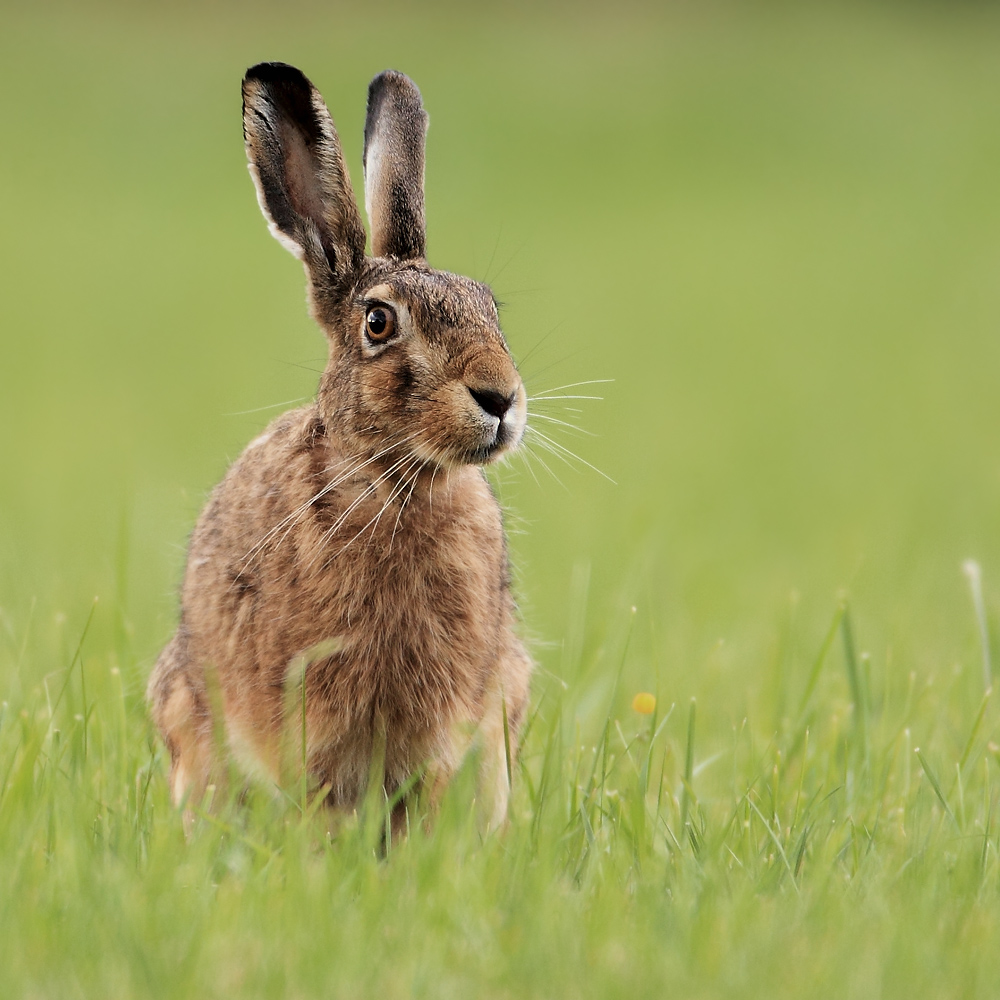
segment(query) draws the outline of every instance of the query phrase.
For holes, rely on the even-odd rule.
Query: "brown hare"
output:
[[[281,415],[244,451],[212,494],[190,539],[179,626],[154,667],[148,693],[154,719],[171,754],[170,788],[174,804],[195,804],[223,774],[228,753],[245,769],[279,783],[287,779],[288,684],[304,684],[301,727],[308,780],[335,806],[353,806],[366,791],[371,773],[381,776],[386,796],[397,796],[418,774],[433,803],[453,775],[475,734],[482,747],[481,784],[491,826],[506,817],[510,761],[525,714],[531,662],[517,635],[501,512],[481,468],[517,447],[525,427],[527,397],[499,326],[496,302],[487,285],[432,268],[426,263],[423,179],[426,120],[418,89],[404,74],[386,70],[370,84],[364,139],[365,202],[371,229],[371,257],[333,121],[319,93],[299,70],[278,62],[251,67],[242,82],[245,145],[261,208],[275,237],[305,264],[311,313],[328,338],[329,357],[314,404]],[[397,829],[405,804],[392,815]]]

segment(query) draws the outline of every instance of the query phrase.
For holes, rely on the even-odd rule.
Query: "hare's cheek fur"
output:
[[[430,268],[424,260],[423,162],[426,119],[416,87],[403,75],[387,70],[371,83],[365,132],[365,188],[376,258],[365,257],[365,237],[335,128],[320,95],[297,69],[274,62],[251,68],[244,79],[244,135],[260,203],[275,233],[305,264],[314,312],[330,339],[330,356],[315,404],[284,414],[250,444],[213,493],[191,536],[178,630],[161,654],[148,684],[152,713],[170,752],[172,800],[194,803],[227,772],[222,754],[233,756],[248,772],[278,784],[301,778],[300,709],[287,716],[288,694],[306,701],[306,777],[336,805],[357,804],[373,774],[389,796],[418,773],[433,801],[458,767],[473,735],[482,744],[482,788],[493,826],[505,817],[510,776],[507,769],[526,711],[531,662],[517,635],[501,513],[479,467],[518,445],[525,423],[525,392],[500,333],[493,298],[487,286]],[[361,339],[372,296],[396,309],[400,336],[377,347]]]

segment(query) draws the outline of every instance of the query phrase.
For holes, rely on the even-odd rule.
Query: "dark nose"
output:
[[[474,389],[469,387],[470,394],[484,412],[501,420],[514,402],[516,395],[516,391],[508,397],[494,390],[488,389]]]

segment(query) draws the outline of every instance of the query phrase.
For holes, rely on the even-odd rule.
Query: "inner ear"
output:
[[[244,130],[247,152],[260,203],[274,235],[304,261],[313,280],[319,280],[324,272],[332,272],[336,280],[344,279],[360,270],[364,257],[365,233],[355,202],[336,130],[323,99],[301,71],[282,63],[264,63],[249,69],[243,82]]]
[[[318,237],[331,271],[337,272],[337,250],[334,243],[330,226],[319,224],[328,217],[328,208],[324,201],[323,193],[317,174],[319,166],[311,153],[314,147],[298,129],[285,127],[282,144],[285,151],[285,180],[289,200],[296,215],[315,224]]]

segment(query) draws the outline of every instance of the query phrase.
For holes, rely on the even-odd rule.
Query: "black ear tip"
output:
[[[310,88],[309,81],[301,71],[291,65],[281,62],[261,62],[249,68],[244,77],[244,84],[255,82],[271,85],[287,85]]]
[[[419,104],[421,100],[420,92],[417,86],[407,75],[392,69],[386,69],[373,78],[369,86],[369,99],[384,92],[393,91],[412,102]]]

